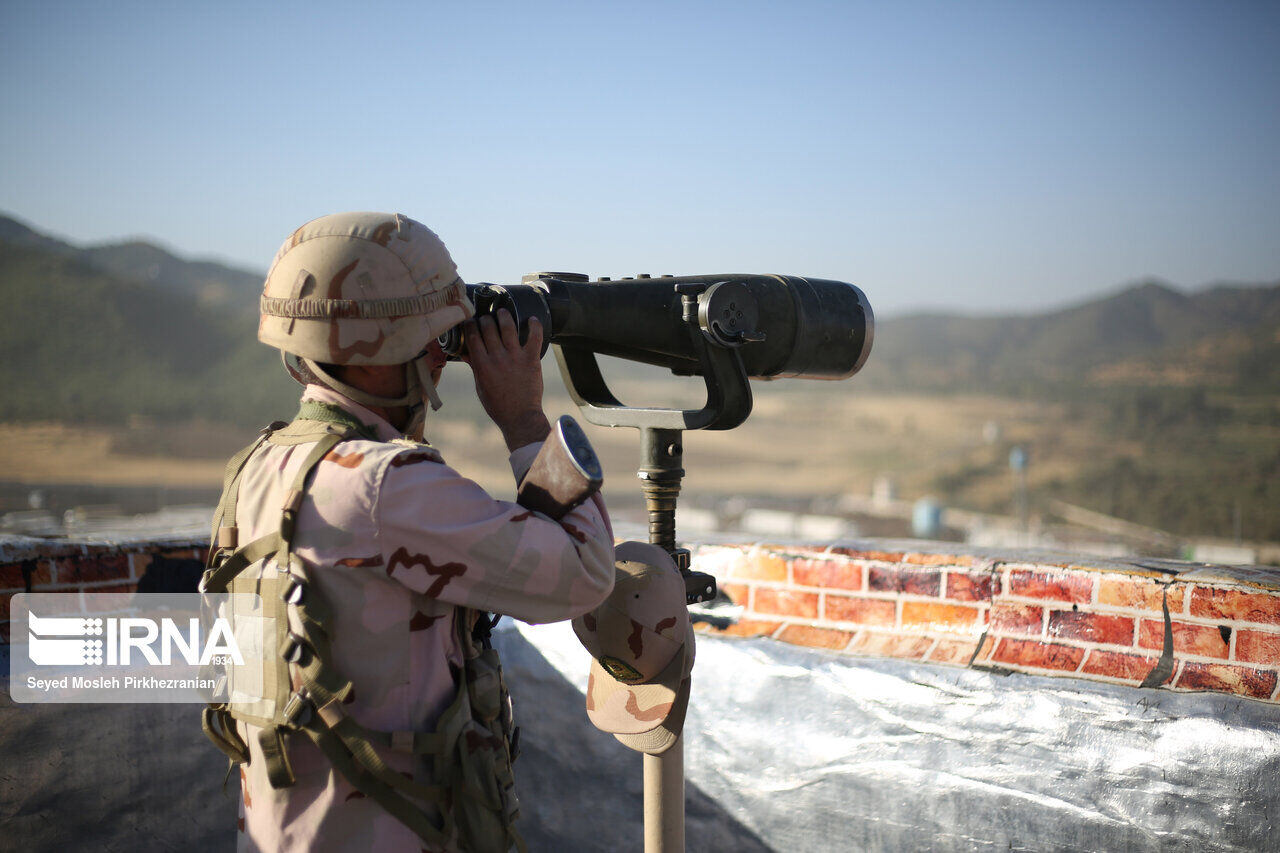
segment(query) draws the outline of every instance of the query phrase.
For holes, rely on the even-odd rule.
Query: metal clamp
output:
[[[307,584],[303,581],[295,576],[289,575],[281,592],[281,598],[288,604],[296,606],[300,604],[304,601],[306,596]]]
[[[298,727],[306,726],[310,721],[315,710],[309,693],[305,687],[291,695],[282,712],[285,723],[291,726]]]

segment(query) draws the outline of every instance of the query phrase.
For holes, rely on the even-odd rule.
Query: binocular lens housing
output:
[[[506,308],[519,326],[522,343],[527,339],[528,318],[538,316],[544,331],[544,346],[555,343],[671,369],[679,375],[698,375],[702,370],[690,330],[694,325],[713,346],[737,349],[748,377],[766,379],[793,377],[840,380],[856,373],[867,362],[874,336],[874,315],[863,291],[849,283],[792,276],[735,274],[589,281],[585,275],[566,273],[534,273],[518,285],[467,285],[478,318]],[[453,359],[465,351],[465,333],[457,326],[439,339],[443,350]]]

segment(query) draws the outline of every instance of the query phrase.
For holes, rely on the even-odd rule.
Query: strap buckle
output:
[[[310,651],[310,647],[306,642],[304,638],[290,632],[284,643],[281,653],[282,657],[289,663],[294,664],[299,664],[303,657],[305,651]]]
[[[309,693],[305,687],[291,695],[282,712],[285,724],[295,727],[304,727],[310,722],[313,714],[314,707]]]
[[[290,574],[281,592],[281,597],[287,604],[296,606],[300,604],[305,600],[307,588],[306,582],[295,576]]]

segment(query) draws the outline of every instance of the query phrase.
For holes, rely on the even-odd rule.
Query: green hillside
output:
[[[140,240],[85,249],[83,257],[88,264],[124,279],[161,283],[164,287],[194,296],[201,305],[226,306],[242,313],[254,314],[257,308],[257,298],[261,291],[264,274],[246,272],[208,261],[185,261],[158,247]]]
[[[1073,386],[1209,384],[1254,393],[1274,392],[1280,363],[1274,357],[1280,325],[1280,283],[1267,286],[1225,285],[1189,294],[1158,283],[1147,283],[1073,307],[1041,315],[975,318],[946,315],[918,315],[885,321],[878,326],[873,356],[865,371],[865,381],[878,389],[953,390],[1059,394]],[[1177,379],[1165,369],[1176,363],[1184,368]]]
[[[280,393],[293,394],[271,351],[256,342],[254,320],[242,311],[201,304],[198,296],[179,289],[122,278],[103,271],[82,254],[29,244],[0,243],[0,420],[52,419],[93,423],[119,423],[136,414],[168,420],[199,418],[252,424],[279,410]],[[252,384],[238,381],[252,375]]]

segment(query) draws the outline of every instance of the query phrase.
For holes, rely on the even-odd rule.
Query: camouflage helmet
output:
[[[427,227],[400,214],[353,212],[320,217],[298,228],[280,248],[267,275],[260,304],[259,340],[311,363],[393,365],[413,362],[439,335],[473,315],[474,310],[455,265],[442,241]]]

